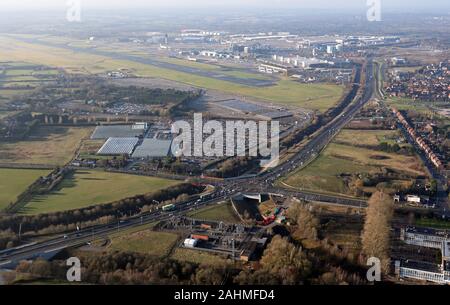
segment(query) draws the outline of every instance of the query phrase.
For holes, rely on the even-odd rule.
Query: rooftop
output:
[[[160,157],[165,157],[169,155],[171,147],[172,141],[168,140],[148,139],[144,139],[142,145],[138,146],[132,156],[134,158]]]
[[[444,237],[449,235],[449,232],[445,230],[438,230],[429,228],[411,227],[407,227],[406,230],[407,233],[421,234],[424,235],[433,235],[440,236]]]
[[[445,259],[446,258],[450,259],[450,241],[445,241],[446,242],[443,242],[442,255]]]
[[[90,139],[107,139],[112,137],[119,138],[127,138],[138,137],[144,134],[145,129],[137,129],[132,127],[135,125],[113,125],[109,126],[97,126]]]
[[[100,149],[97,154],[100,155],[131,155],[136,145],[138,144],[139,140],[138,138],[109,138],[105,144]]]

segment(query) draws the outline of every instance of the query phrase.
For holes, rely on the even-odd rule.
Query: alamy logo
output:
[[[68,0],[66,4],[67,5],[67,9],[66,16],[68,22],[81,22],[81,0]]]
[[[212,120],[204,123],[202,115],[198,113],[194,115],[193,127],[188,121],[178,121],[172,124],[172,133],[177,135],[173,141],[172,146],[172,154],[176,157],[225,157],[223,156],[232,157],[236,156],[241,157],[258,157],[267,158],[261,161],[261,166],[270,167],[274,167],[278,165],[279,155],[279,137],[280,129],[278,120],[270,122],[270,131],[268,121],[225,121],[225,129],[221,122]]]
[[[381,280],[381,263],[380,259],[375,257],[370,257],[367,262],[367,266],[371,266],[368,270],[366,276],[367,274],[367,280],[370,282],[380,282]]]
[[[381,21],[381,0],[367,0],[368,11],[367,12],[367,17],[368,21],[373,22],[377,21]]]
[[[72,282],[81,282],[81,262],[79,258],[75,257],[71,257],[66,261],[66,265],[70,267],[66,273],[67,281]]]

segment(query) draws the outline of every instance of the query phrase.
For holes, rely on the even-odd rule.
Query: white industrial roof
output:
[[[145,128],[141,128],[135,129],[136,126],[142,127],[142,125],[112,125],[108,126],[97,126],[90,139],[107,139],[112,137],[115,138],[126,138],[137,137],[143,135]]]
[[[125,155],[123,154],[131,155],[133,152],[136,145],[138,144],[139,140],[138,138],[109,138],[105,144],[100,149],[97,154],[100,155]]]
[[[198,241],[195,239],[185,239],[184,244],[185,247],[194,247],[197,245]]]
[[[169,155],[171,147],[172,141],[170,140],[147,139],[144,139],[142,145],[138,146],[132,156],[134,158],[160,157],[165,157]]]

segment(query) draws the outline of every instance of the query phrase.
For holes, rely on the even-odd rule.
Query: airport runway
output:
[[[242,85],[257,87],[266,87],[276,85],[276,80],[266,80],[255,78],[242,78],[221,73],[221,71],[209,71],[192,67],[179,65],[171,63],[159,61],[149,57],[141,57],[128,54],[100,50],[93,48],[82,48],[59,43],[43,41],[38,39],[24,38],[14,38],[27,43],[36,44],[61,48],[75,52],[85,53],[112,58],[118,60],[124,60],[136,62],[142,64],[148,64],[156,67],[199,76],[207,78],[210,78]],[[253,71],[248,71],[249,73],[253,73]]]

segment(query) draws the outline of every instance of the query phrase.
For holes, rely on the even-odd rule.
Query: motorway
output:
[[[316,133],[313,139],[311,140],[286,162],[274,168],[268,170],[255,176],[243,179],[242,178],[228,179],[232,185],[235,179],[234,187],[239,188],[244,185],[248,188],[254,186],[266,189],[273,186],[273,184],[277,179],[290,173],[306,165],[316,158],[320,153],[333,139],[353,118],[361,109],[364,105],[370,101],[373,95],[375,86],[375,81],[373,77],[373,63],[370,59],[366,69],[366,84],[363,91],[362,97],[358,98],[333,120]]]
[[[293,196],[313,202],[321,202],[336,205],[362,208],[366,207],[366,202],[362,200],[296,191],[291,191],[273,186],[275,180],[305,165],[315,159],[326,146],[372,97],[375,85],[373,74],[373,63],[370,59],[366,69],[366,83],[362,96],[352,103],[337,117],[317,132],[313,138],[288,161],[270,170],[254,176],[227,180],[216,187],[216,191],[202,199],[192,200],[181,203],[176,206],[176,210],[169,212],[164,212],[160,210],[136,216],[115,223],[90,227],[45,241],[22,246],[0,252],[0,269],[17,264],[20,260],[44,257],[49,254],[65,248],[84,245],[98,239],[103,238],[109,234],[122,231],[127,229],[168,219],[175,216],[183,215],[190,211],[220,203],[230,197],[243,192],[250,192],[256,189],[262,189],[267,192],[288,196]]]
[[[0,269],[5,268],[5,266],[14,265],[22,260],[29,259],[34,259],[40,257],[44,257],[49,254],[66,248],[85,245],[95,240],[102,239],[110,234],[123,231],[135,227],[151,224],[160,221],[167,220],[173,217],[180,216],[192,211],[223,202],[227,198],[229,193],[222,191],[224,195],[212,194],[211,199],[200,201],[196,200],[192,200],[181,203],[176,206],[176,210],[168,212],[160,210],[132,217],[113,223],[85,228],[84,229],[41,242],[27,245],[8,250],[0,251]]]

